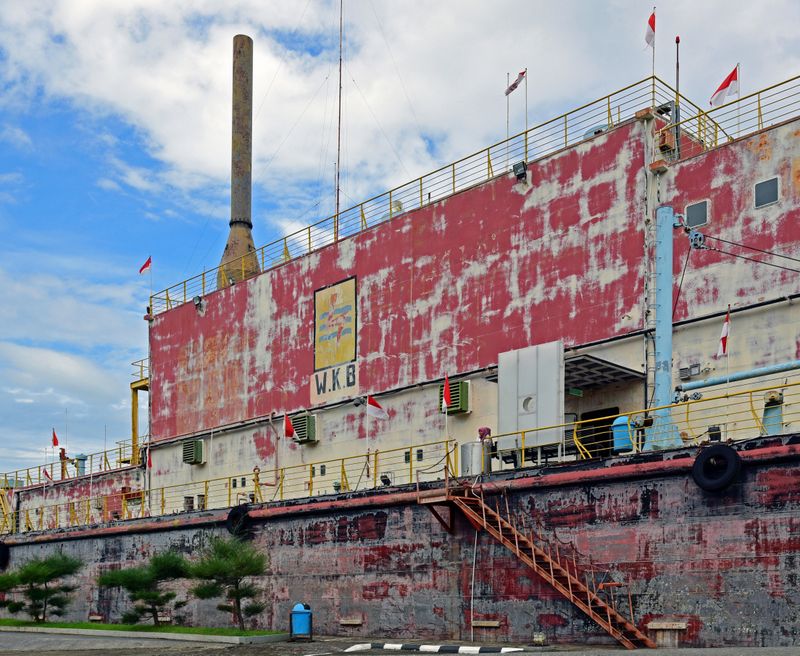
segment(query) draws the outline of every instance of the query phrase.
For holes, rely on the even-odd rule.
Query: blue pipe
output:
[[[655,278],[656,278],[655,303],[656,320],[655,325],[655,372],[654,407],[667,406],[673,402],[672,375],[673,333],[673,231],[675,224],[674,209],[669,206],[659,206],[656,211]],[[654,423],[647,432],[646,449],[662,449],[681,445],[680,437],[670,419],[669,409],[653,411]]]
[[[800,360],[792,361],[734,373],[729,376],[719,376],[700,381],[683,384],[676,387],[676,391],[688,391],[733,382],[789,371],[800,369]]]
[[[655,378],[654,403],[656,407],[672,404],[672,371],[673,331],[672,316],[673,290],[673,239],[674,211],[670,206],[659,206],[656,212],[656,233],[655,256],[656,281],[655,300],[656,307],[655,336]]]

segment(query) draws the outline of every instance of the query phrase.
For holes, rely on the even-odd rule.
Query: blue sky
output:
[[[153,256],[153,285],[158,290],[218,264],[227,233],[229,169],[231,40],[240,31],[254,37],[254,236],[258,246],[330,214],[333,206],[338,4],[319,0],[270,1],[38,0],[0,0],[0,329],[0,472],[39,462],[53,426],[68,439],[70,453],[91,452],[130,436],[129,362],[147,355],[146,323],[142,320],[151,278],[136,273],[149,254]],[[343,205],[347,207],[505,137],[505,73],[529,68],[529,114],[531,126],[650,74],[650,51],[644,48],[644,26],[652,4],[632,1],[563,2],[346,0],[343,136]],[[674,79],[674,35],[682,35],[682,90],[701,105],[737,62],[741,63],[744,94],[800,73],[800,54],[794,30],[800,19],[798,3],[776,0],[757,3],[678,0],[658,7],[657,73],[670,84]],[[524,128],[522,90],[511,96],[512,133]]]

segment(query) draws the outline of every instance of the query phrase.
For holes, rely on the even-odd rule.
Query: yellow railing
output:
[[[131,374],[135,381],[145,380],[145,379],[149,378],[149,358],[143,358],[130,364],[133,368],[132,374]]]
[[[20,532],[89,525],[111,521],[163,515],[200,510],[226,508],[243,503],[258,503],[393,486],[413,483],[419,474],[423,480],[439,480],[446,465],[451,473],[458,471],[457,444],[452,441],[440,441],[381,451],[375,450],[361,455],[332,459],[265,472],[255,468],[250,472],[208,480],[142,490],[124,490],[111,494],[49,503],[46,496],[58,493],[51,486],[43,486],[43,501],[31,507],[24,507],[18,512],[5,513],[0,519],[0,533]]]
[[[5,489],[18,488],[71,479],[80,476],[102,473],[111,470],[131,465],[132,449],[131,441],[120,441],[113,447],[100,452],[89,454],[79,459],[72,456],[68,457],[64,460],[55,460],[37,466],[0,473],[0,490]]]
[[[741,137],[793,118],[800,113],[800,75],[735,100],[719,107],[707,110],[698,110],[678,123],[668,125],[660,130],[660,135],[665,135],[663,141],[671,141],[678,127],[681,136],[680,145],[680,159],[687,158]],[[672,150],[672,156],[677,157],[677,150]]]
[[[637,110],[670,102],[676,98],[676,91],[656,77],[649,77],[612,93],[443,167],[259,248],[256,252],[262,271],[273,268],[408,212],[436,202],[510,171],[515,162],[529,161],[547,156],[584,140],[598,131],[607,129],[633,116]],[[150,308],[154,315],[216,290],[218,266],[152,295]],[[240,267],[245,271],[245,258],[227,263],[226,267]],[[699,112],[700,108],[681,96],[681,104]]]
[[[546,462],[604,457],[623,452],[630,453],[698,445],[710,441],[740,440],[795,431],[800,421],[800,382],[786,383],[785,379],[769,386],[743,390],[732,387],[729,391],[721,390],[676,404],[593,419],[548,426],[512,434],[495,436],[495,442],[500,448],[505,441],[514,444],[513,448],[501,449],[499,455],[505,455],[518,466],[522,463],[540,464]]]

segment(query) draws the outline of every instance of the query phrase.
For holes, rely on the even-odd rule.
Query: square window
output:
[[[778,177],[773,177],[775,178],[760,182],[755,185],[754,198],[755,208],[759,208],[776,202],[778,201]]]
[[[185,496],[184,499],[183,508],[185,512],[190,512],[194,510],[194,496]]]
[[[697,227],[708,223],[708,201],[703,201],[693,204],[687,205],[685,209],[685,225],[690,228]]]

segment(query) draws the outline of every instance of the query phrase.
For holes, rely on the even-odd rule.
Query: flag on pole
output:
[[[152,462],[151,453],[149,445],[148,444],[147,453],[147,469],[151,469],[152,467]]]
[[[733,93],[739,94],[739,87],[738,64],[723,81],[711,97],[710,102],[710,106],[719,106],[725,104],[726,98],[728,94]]]
[[[716,357],[719,358],[727,354],[727,348],[730,323],[730,307],[729,307],[723,324],[717,353]]]
[[[515,90],[516,90],[519,85],[526,75],[527,68],[519,73],[515,81],[510,84],[505,91],[505,95],[507,96]]]
[[[654,47],[655,35],[656,24],[656,20],[655,7],[647,22],[645,37],[646,45],[650,47]]]
[[[150,255],[145,262],[140,268],[139,270],[139,274],[142,274],[149,270],[151,266],[152,262],[152,258]]]
[[[368,395],[366,405],[366,411],[368,415],[373,417],[377,419],[387,419],[390,417],[386,411],[373,397]]]
[[[44,475],[47,480],[46,482],[48,482],[52,484],[54,482],[52,477],[46,467],[42,469],[42,471]]]
[[[53,447],[57,447],[59,445],[59,441],[55,430],[53,427],[52,432],[52,445]]]
[[[292,422],[288,414],[284,416],[284,436],[288,439],[293,438],[295,434],[295,430],[293,426]]]
[[[451,397],[449,383],[449,378],[447,374],[445,377],[443,388],[442,404],[441,408],[443,413],[446,413],[448,407],[451,403]]]

